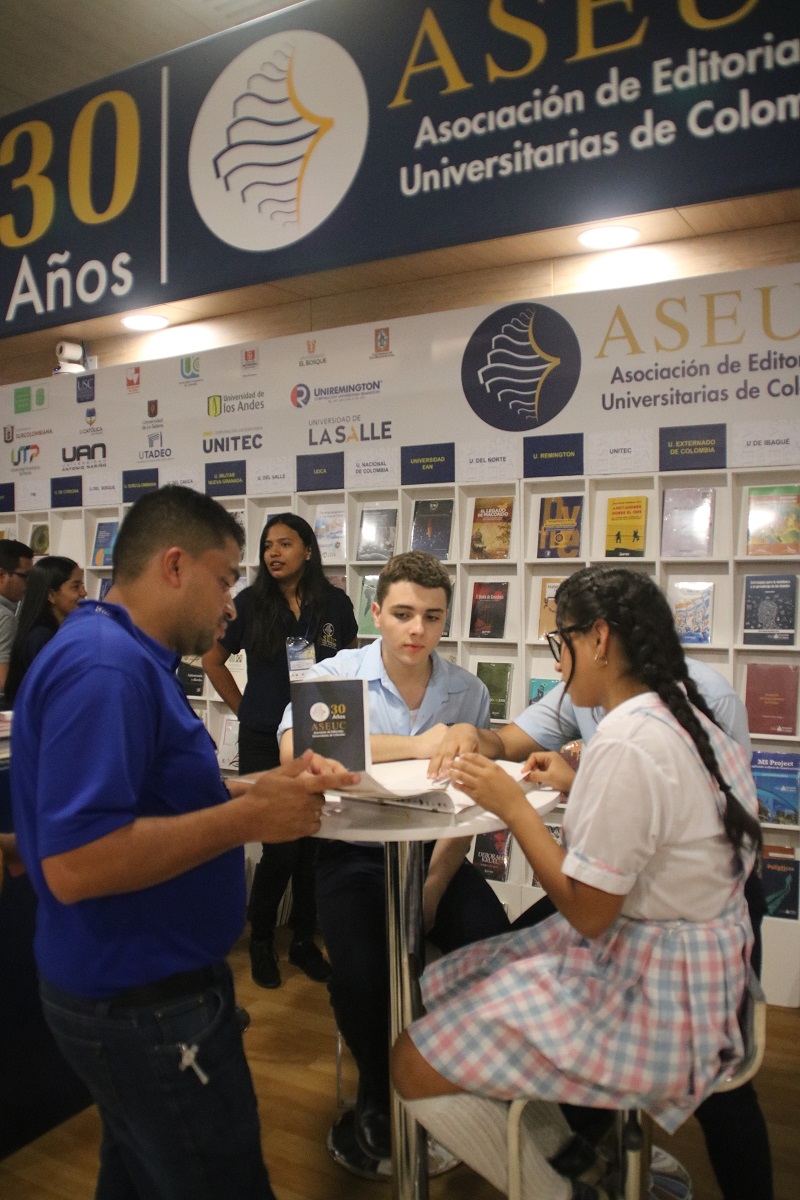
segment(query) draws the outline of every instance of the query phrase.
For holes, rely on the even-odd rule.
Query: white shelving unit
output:
[[[714,581],[712,643],[692,647],[687,651],[718,669],[744,697],[747,663],[783,661],[800,666],[800,639],[793,646],[744,646],[742,636],[745,575],[764,573],[800,573],[800,556],[753,557],[746,554],[748,487],[797,483],[800,473],[783,467],[750,469],[515,480],[505,482],[425,485],[226,498],[223,505],[242,515],[246,531],[243,573],[250,582],[256,573],[259,537],[268,514],[295,511],[313,524],[319,506],[340,504],[346,511],[347,529],[342,560],[324,564],[329,572],[345,576],[349,595],[357,608],[362,576],[379,572],[382,562],[356,559],[360,515],[364,508],[397,507],[396,551],[408,549],[416,499],[453,499],[454,505],[449,555],[444,564],[454,584],[450,634],[441,644],[442,653],[473,672],[479,661],[498,661],[512,664],[509,712],[512,716],[527,707],[529,678],[557,678],[547,644],[538,638],[542,577],[566,575],[587,564],[615,561],[645,571],[665,589],[676,580]],[[123,518],[124,506],[0,514],[0,531],[26,542],[35,524],[50,523],[50,553],[69,555],[85,567],[88,594],[95,597],[108,570],[89,566],[97,521]],[[659,555],[663,490],[677,487],[714,487],[715,493],[713,552],[708,558],[675,559]],[[800,921],[765,919],[765,988],[770,1002],[800,1007]],[[540,504],[543,496],[578,495],[584,498],[579,556],[546,559],[537,557]],[[515,501],[509,555],[506,560],[471,560],[469,552],[475,497],[513,496]],[[645,558],[607,559],[605,553],[607,500],[625,495],[648,497]],[[502,638],[471,638],[469,628],[473,584],[478,581],[509,583],[505,629]],[[541,894],[530,886],[530,870],[516,853],[513,880],[499,887],[514,916]],[[190,701],[218,739],[227,709],[206,680],[203,695]],[[800,750],[800,737],[753,736],[755,749]],[[765,840],[800,846],[797,827],[765,826]]]

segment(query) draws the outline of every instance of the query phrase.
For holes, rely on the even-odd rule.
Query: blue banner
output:
[[[452,483],[455,479],[455,443],[433,444],[401,447],[401,482],[404,486],[422,483]]]
[[[344,453],[340,451],[326,454],[298,455],[296,459],[296,491],[340,490],[344,488]]]
[[[659,471],[698,470],[713,468],[725,468],[727,464],[727,450],[726,445],[727,427],[723,424],[668,427],[659,429]]]
[[[51,478],[50,485],[51,500],[50,507],[55,508],[81,507],[83,502],[83,475],[73,475],[56,478]]]
[[[786,149],[797,140],[800,57],[796,5],[782,0],[644,0],[540,6],[515,0],[407,0],[365,5],[362,0],[309,0],[0,120],[0,335],[5,336],[207,293],[462,243],[797,186],[796,155]]]
[[[13,512],[15,509],[15,486],[13,482],[0,483],[0,512]]]
[[[584,472],[584,458],[583,433],[558,435],[523,438],[523,475],[527,478],[565,476],[582,476]]]
[[[122,475],[122,501],[126,504],[135,502],[144,493],[157,490],[159,485],[159,479],[158,468],[123,470]]]
[[[246,481],[247,463],[245,459],[232,461],[205,463],[205,490],[207,495],[217,497],[224,496],[245,495],[247,490]]]

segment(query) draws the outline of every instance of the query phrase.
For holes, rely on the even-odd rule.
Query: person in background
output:
[[[358,779],[348,773],[326,774],[314,756],[249,779],[222,781],[213,742],[186,700],[176,673],[181,656],[205,654],[234,614],[231,591],[238,577],[243,532],[231,514],[210,497],[180,486],[168,486],[139,498],[122,522],[114,549],[114,583],[104,601],[85,601],[32,663],[18,692],[12,729],[11,794],[18,848],[38,900],[35,948],[44,1015],[60,1049],[98,1104],[103,1132],[96,1196],[132,1200],[275,1200],[262,1154],[257,1106],[235,1009],[232,975],[224,958],[243,928],[245,913],[244,843],[310,836],[320,828],[324,787]]]
[[[4,689],[16,627],[16,615],[18,603],[24,595],[28,573],[33,565],[33,552],[28,546],[16,539],[0,539],[0,690]]]
[[[243,775],[276,767],[280,760],[276,732],[290,695],[290,678],[298,678],[315,664],[356,643],[357,625],[351,601],[341,589],[333,586],[324,575],[317,538],[306,520],[290,512],[272,515],[262,531],[258,552],[259,567],[255,582],[235,596],[236,616],[220,639],[203,658],[203,666],[213,686],[239,719],[239,772]],[[274,946],[274,933],[280,901],[291,879],[292,896],[290,960],[314,980],[325,982],[331,970],[314,940],[317,918],[314,875],[318,844],[311,838],[279,844],[265,844],[253,878],[249,907],[251,925],[250,952],[252,978],[260,987],[280,987],[281,978]],[[225,663],[231,654],[246,650],[247,680],[243,695]]]
[[[0,891],[2,891],[4,874],[4,870],[8,868],[10,876],[22,874],[24,870],[22,862],[18,854],[15,835],[11,833],[0,833]]]
[[[361,649],[346,650],[314,667],[310,677],[367,679],[372,761],[376,762],[427,758],[441,741],[447,722],[468,720],[482,726],[489,723],[489,694],[484,684],[473,675],[436,654],[451,596],[451,581],[440,561],[430,554],[416,551],[393,556],[380,572],[372,614],[380,636]],[[379,1174],[379,1164],[390,1157],[389,1020],[389,976],[386,926],[384,850],[382,844],[322,842],[317,875],[317,897],[321,924],[333,970],[328,989],[337,1024],[356,1061],[360,1076],[355,1112],[345,1114],[331,1132],[329,1143],[337,1162],[356,1173]],[[509,929],[508,918],[486,879],[465,857],[471,839],[455,838],[427,844],[424,851],[423,917],[426,935],[443,952]],[[289,705],[279,728],[282,760],[290,762],[293,752],[292,711]]]
[[[622,568],[585,568],[570,576],[557,591],[557,629],[547,636],[575,708],[600,708],[606,713],[581,758],[564,819],[565,848],[558,846],[518,785],[482,754],[461,753],[451,766],[452,780],[474,800],[503,818],[559,911],[543,923],[453,954],[425,972],[422,995],[428,1012],[398,1039],[393,1058],[395,1083],[416,1119],[499,1187],[505,1182],[490,1144],[505,1137],[505,1100],[521,1095],[604,1108],[641,1107],[671,1134],[744,1053],[737,1012],[745,989],[752,936],[743,887],[761,843],[757,800],[747,752],[718,727],[687,669],[666,598],[647,575]],[[593,1191],[555,1172],[530,1137],[523,1157],[526,1194],[563,1200]],[[559,787],[564,766],[558,755],[544,752],[527,764],[530,779]]]
[[[56,633],[67,616],[77,608],[79,601],[86,597],[83,570],[71,558],[60,556],[47,556],[38,560],[28,573],[25,595],[19,606],[16,632],[11,650],[4,692],[7,706],[12,707],[24,675],[37,655]]]

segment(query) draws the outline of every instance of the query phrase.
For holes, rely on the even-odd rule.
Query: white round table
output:
[[[422,1014],[419,979],[424,963],[424,936],[422,926],[423,846],[426,841],[466,836],[503,829],[504,821],[475,805],[456,814],[422,811],[418,808],[360,800],[337,795],[327,797],[318,838],[351,842],[383,842],[386,871],[386,913],[390,976],[390,1027],[392,1044],[407,1025]],[[409,1117],[397,1094],[392,1092],[392,1194],[395,1200],[428,1200],[428,1172],[424,1130]],[[543,788],[528,791],[529,803],[543,816],[561,800],[561,793]],[[503,764],[512,769],[517,764]]]

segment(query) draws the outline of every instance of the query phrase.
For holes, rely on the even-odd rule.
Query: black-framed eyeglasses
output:
[[[577,631],[581,628],[578,624],[574,624],[566,627],[559,631],[550,631],[545,634],[550,650],[556,662],[560,662],[563,643],[563,639],[562,635]]]

